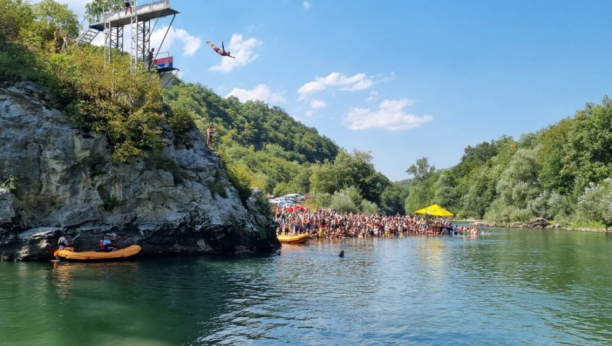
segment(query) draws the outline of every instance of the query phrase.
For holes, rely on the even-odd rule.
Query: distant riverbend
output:
[[[45,345],[198,345],[221,344],[373,345],[557,345],[561,344],[612,345],[612,277],[610,273],[612,234],[559,230],[533,230],[493,228],[491,235],[476,237],[450,236],[419,236],[391,239],[349,239],[334,241],[311,241],[306,245],[283,246],[282,256],[180,257],[119,263],[80,264],[76,263],[0,263],[0,346]],[[338,257],[340,249],[345,251],[345,258]]]

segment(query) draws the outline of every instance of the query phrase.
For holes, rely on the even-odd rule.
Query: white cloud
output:
[[[177,41],[183,44],[183,56],[189,56],[194,55],[201,47],[202,43],[201,39],[193,36],[183,29],[175,29],[173,26],[168,32],[162,47],[160,45],[169,26],[165,26],[154,31],[151,35],[151,48],[155,48],[159,52],[168,52],[172,53],[171,49],[173,45]]]
[[[372,128],[381,128],[393,131],[397,131],[415,128],[425,123],[432,121],[433,117],[429,115],[421,116],[416,116],[412,114],[408,114],[403,111],[405,107],[413,105],[415,101],[404,98],[397,100],[385,100],[381,102],[377,110],[366,109],[362,108],[352,108],[343,121],[348,124],[350,129],[355,130],[360,130]]]
[[[250,100],[258,100],[266,102],[275,103],[279,103],[286,102],[283,91],[279,91],[273,92],[267,85],[262,83],[250,90],[246,89],[234,88],[226,97],[232,96],[236,97],[243,102]]]
[[[306,1],[303,2],[303,7],[304,11],[308,11],[311,7],[311,6],[310,2]]]
[[[364,73],[360,73],[353,76],[349,77],[339,72],[333,72],[325,77],[317,77],[315,81],[309,82],[300,87],[298,90],[300,100],[304,99],[311,95],[322,91],[329,87],[340,87],[340,90],[349,91],[354,91],[365,90],[371,87],[374,83],[371,79],[367,78]]]
[[[379,93],[376,91],[372,91],[371,90],[370,95],[366,100],[370,102],[372,102],[378,100]]]
[[[233,56],[235,56],[235,59],[224,57],[223,56],[220,64],[209,68],[213,71],[226,72],[230,72],[236,67],[247,65],[256,60],[259,56],[255,51],[256,48],[262,44],[262,42],[253,37],[246,40],[243,39],[242,35],[238,34],[233,34],[230,43],[226,46],[226,50],[230,51]]]
[[[317,109],[324,108],[326,107],[326,103],[324,101],[320,100],[312,100],[310,103],[310,104],[313,109]]]
[[[305,114],[306,117],[308,118],[312,118],[314,116],[314,112],[312,111],[307,111]]]

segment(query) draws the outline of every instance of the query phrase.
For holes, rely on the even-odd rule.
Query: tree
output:
[[[8,39],[10,41],[14,41],[19,38],[21,30],[32,22],[33,22],[33,17],[32,8],[29,4],[22,0],[2,0],[0,3],[0,40]]]
[[[428,179],[435,171],[435,166],[430,166],[428,162],[428,158],[424,157],[416,160],[416,164],[411,165],[406,171],[409,174],[413,176],[415,181],[423,181]]]
[[[44,0],[31,6],[31,19],[25,23],[20,31],[20,38],[27,44],[38,49],[44,49],[46,45],[54,39],[54,32],[56,28],[60,29],[62,36],[67,33],[71,37],[77,36],[79,23],[76,15],[64,4],[60,4],[52,0]]]
[[[124,0],[95,0],[90,2],[85,5],[85,18],[91,23],[95,23],[100,21],[100,15],[109,12],[118,11],[122,10],[124,4]]]

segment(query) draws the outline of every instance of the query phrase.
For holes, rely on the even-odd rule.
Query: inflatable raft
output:
[[[299,244],[307,242],[309,239],[309,235],[307,234],[302,234],[297,236],[279,235],[277,236],[278,240],[282,243],[291,244]]]
[[[137,245],[131,245],[129,247],[115,251],[107,252],[88,251],[82,252],[74,252],[66,250],[58,250],[54,252],[55,257],[66,260],[73,261],[107,261],[127,259],[135,256],[141,251],[141,247]]]

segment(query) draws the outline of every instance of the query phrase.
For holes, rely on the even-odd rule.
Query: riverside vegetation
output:
[[[82,128],[105,133],[113,148],[113,159],[119,162],[129,162],[142,157],[153,157],[163,148],[162,132],[169,126],[180,143],[193,127],[203,130],[211,123],[216,127],[215,147],[225,163],[230,180],[244,198],[249,192],[249,187],[259,187],[268,194],[311,193],[312,197],[307,203],[311,208],[328,207],[344,212],[383,213],[390,214],[409,212],[433,203],[442,205],[464,218],[486,219],[500,223],[523,222],[538,216],[569,226],[609,227],[612,223],[612,114],[609,98],[605,98],[600,105],[588,104],[574,116],[540,131],[524,135],[518,140],[506,136],[467,148],[459,164],[447,170],[437,170],[423,157],[406,171],[413,177],[409,182],[394,183],[375,170],[370,153],[356,151],[349,153],[318,132],[294,120],[283,109],[252,101],[242,103],[235,97],[222,98],[203,85],[179,82],[170,90],[162,90],[156,77],[143,68],[129,71],[129,55],[116,54],[111,64],[106,63],[100,47],[70,45],[70,54],[52,54],[54,27],[74,37],[78,31],[77,18],[67,7],[51,0],[30,4],[20,0],[1,0],[0,5],[0,82],[4,88],[21,81],[32,81],[45,87],[56,95],[55,106]],[[0,184],[15,184],[15,177],[0,177]],[[92,7],[87,10],[95,15],[96,9]]]

